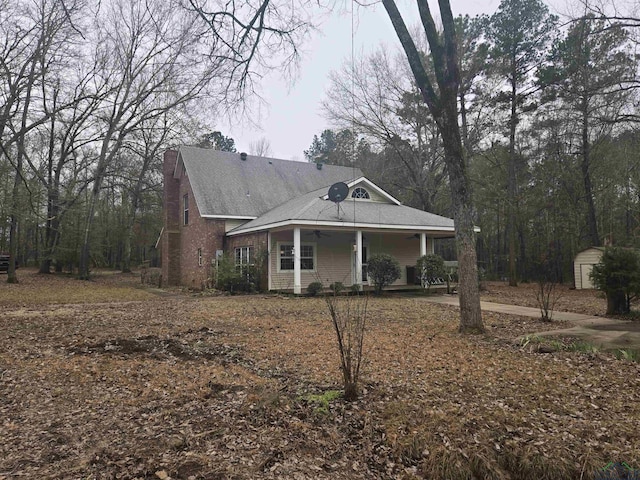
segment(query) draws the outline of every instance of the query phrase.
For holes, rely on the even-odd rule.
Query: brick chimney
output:
[[[179,196],[180,190],[180,179],[174,178],[174,173],[178,158],[178,152],[175,150],[168,150],[164,152],[163,175],[163,232],[161,242],[161,255],[162,277],[164,285],[179,285],[180,279],[180,200]]]

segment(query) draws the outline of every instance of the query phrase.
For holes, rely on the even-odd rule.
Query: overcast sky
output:
[[[324,98],[330,72],[338,69],[346,61],[350,61],[352,49],[352,24],[351,13],[336,13],[326,19],[318,30],[305,45],[298,78],[292,85],[274,73],[266,77],[260,86],[262,95],[268,104],[259,112],[254,112],[253,119],[260,127],[251,126],[248,122],[232,118],[231,123],[213,126],[235,139],[238,151],[250,151],[250,143],[264,137],[270,142],[272,157],[304,161],[303,151],[309,147],[313,138],[331,125],[323,118],[320,105]],[[382,43],[395,50],[400,46],[390,21],[382,5],[378,4],[370,7],[356,7],[355,15],[354,44],[356,55],[374,50]],[[498,8],[499,0],[451,0],[454,16],[461,14],[475,15],[481,13],[491,14]],[[418,21],[417,10],[409,18],[407,14],[415,2],[399,0],[398,5],[405,10],[405,20],[410,26]],[[432,7],[437,13],[437,5],[431,0]]]

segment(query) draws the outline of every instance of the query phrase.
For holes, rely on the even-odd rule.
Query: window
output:
[[[294,271],[294,251],[293,244],[279,244],[279,270],[284,271]],[[314,245],[310,244],[301,244],[300,261],[301,270],[313,271],[315,268],[315,258]]]
[[[203,262],[202,249],[200,248],[197,249],[198,262],[198,266],[202,266],[203,264]]]
[[[239,247],[235,249],[235,263],[236,269],[241,271],[244,266],[252,265],[254,258],[253,251],[253,247]]]
[[[351,197],[355,199],[370,199],[370,197],[369,193],[365,189],[361,187],[358,187],[353,190]]]
[[[294,262],[293,245],[280,245],[280,270],[294,270]]]
[[[183,198],[183,224],[188,226],[189,222],[189,202],[188,195],[184,195]]]

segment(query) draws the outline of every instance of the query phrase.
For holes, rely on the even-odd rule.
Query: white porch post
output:
[[[362,231],[357,229],[356,234],[356,253],[355,251],[356,259],[355,266],[356,270],[355,275],[355,284],[362,285]]]
[[[268,291],[272,290],[272,269],[271,260],[272,242],[271,231],[267,231],[267,248],[268,252],[267,257],[267,265],[268,285]]]
[[[427,253],[429,254],[433,254],[435,253],[434,246],[434,239],[433,237],[429,237],[427,245]]]
[[[426,234],[421,232],[420,237],[420,255],[421,257],[427,254],[427,241]]]
[[[301,251],[300,228],[295,226],[294,231],[294,294],[301,294],[301,262],[300,255]]]

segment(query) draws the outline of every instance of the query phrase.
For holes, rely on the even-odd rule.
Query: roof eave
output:
[[[205,214],[206,215],[201,215],[202,218],[211,219],[227,219],[246,220],[248,221],[256,219],[258,217],[252,216],[227,215]]]
[[[249,228],[239,227],[228,232],[227,235],[232,236],[290,226],[303,226],[343,228],[347,228],[351,229],[355,228],[387,230],[412,231],[439,232],[447,232],[454,233],[454,226],[431,226],[409,225],[375,224],[370,223],[346,222],[306,220],[285,220]],[[474,230],[480,231],[477,227]]]

